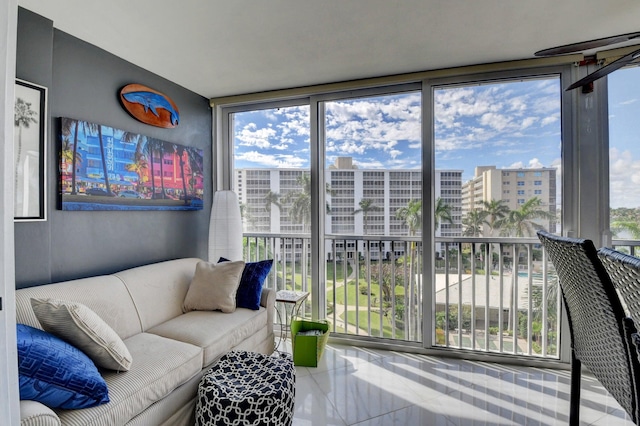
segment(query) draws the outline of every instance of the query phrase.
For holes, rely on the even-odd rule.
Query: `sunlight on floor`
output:
[[[296,367],[296,393],[294,425],[356,425],[360,426],[419,425],[568,425],[570,371],[515,366],[428,356],[329,344],[317,368]],[[633,425],[626,413],[592,376],[583,376],[582,391],[581,423],[587,425]],[[290,352],[290,341],[284,345]]]

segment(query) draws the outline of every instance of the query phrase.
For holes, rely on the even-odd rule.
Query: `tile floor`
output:
[[[570,371],[513,366],[402,353],[331,344],[326,349],[318,368],[296,367],[296,392],[294,425],[352,425],[365,426],[408,425],[568,425]],[[585,425],[633,425],[626,413],[595,379],[585,375],[582,380],[581,423]]]

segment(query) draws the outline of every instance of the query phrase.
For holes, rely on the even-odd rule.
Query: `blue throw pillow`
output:
[[[254,310],[259,310],[263,284],[272,267],[273,259],[254,262],[247,262],[244,268],[236,295],[236,306]],[[228,259],[221,257],[217,263],[228,261]]]
[[[109,402],[108,389],[106,384],[95,365],[83,352],[50,333],[22,324],[17,324],[18,365],[19,369],[20,399],[38,401],[51,408],[75,409],[91,407]]]

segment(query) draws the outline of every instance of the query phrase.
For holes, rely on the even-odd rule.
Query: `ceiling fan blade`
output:
[[[640,32],[635,32],[626,34],[608,37],[560,46],[542,50],[541,50],[533,54],[536,56],[552,56],[588,50],[617,43],[628,41],[633,39],[640,38]]]
[[[640,49],[638,49],[595,71],[569,86],[566,91],[572,90],[576,88],[581,87],[607,75],[612,72],[629,64],[640,57]]]

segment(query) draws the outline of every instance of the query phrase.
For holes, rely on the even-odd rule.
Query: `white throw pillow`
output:
[[[123,341],[111,327],[93,311],[83,304],[53,299],[38,299],[30,298],[31,304],[34,312],[43,329],[59,337],[84,352],[97,366],[118,371],[127,371],[131,368],[132,358],[129,351]]]
[[[225,262],[218,264],[201,261],[196,264],[196,269],[183,304],[183,311],[221,310],[222,312],[229,313],[234,312],[236,308],[236,294],[245,265],[244,261]]]

